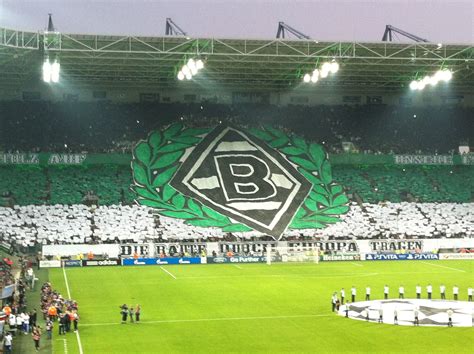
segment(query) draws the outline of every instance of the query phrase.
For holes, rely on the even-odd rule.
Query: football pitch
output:
[[[372,287],[372,299],[382,299],[384,283],[390,285],[390,297],[397,297],[398,286],[405,285],[405,298],[415,298],[415,287],[418,282],[423,288],[423,298],[427,298],[425,288],[428,283],[432,283],[434,299],[439,299],[439,284],[444,283],[447,287],[447,298],[452,299],[452,286],[456,284],[460,287],[460,300],[467,301],[467,286],[474,286],[474,261],[437,261],[347,262],[251,264],[194,265],[126,267],[113,267],[50,269],[49,278],[54,288],[67,297],[68,287],[72,298],[78,301],[80,317],[79,336],[69,332],[66,336],[57,336],[57,324],[54,329],[53,354],[156,353],[422,353],[474,353],[474,328],[420,327],[398,326],[346,319],[331,312],[331,294],[344,287],[349,295],[351,286],[355,285],[358,291],[357,300],[364,301],[365,287]],[[129,305],[139,303],[142,308],[141,324],[122,324],[119,306],[125,303]]]

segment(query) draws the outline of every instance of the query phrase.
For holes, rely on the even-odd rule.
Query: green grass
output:
[[[439,283],[446,283],[450,298],[452,285],[459,284],[461,292],[460,300],[467,300],[467,287],[474,285],[474,262],[470,261],[394,262],[338,262],[315,264],[274,264],[270,266],[262,264],[163,266],[178,279],[175,279],[157,266],[104,268],[70,268],[66,271],[72,297],[78,301],[81,318],[80,337],[84,354],[125,353],[238,353],[426,353],[473,353],[474,328],[408,327],[378,324],[351,320],[330,313],[330,299],[332,292],[344,287],[348,290],[353,284],[358,288],[359,300],[363,300],[364,287],[372,286],[372,299],[382,298],[383,284],[390,284],[393,297],[400,283],[406,287],[406,298],[415,297],[415,285],[433,283],[435,298],[439,297]],[[124,303],[131,304],[141,303],[143,323],[120,325],[119,306]],[[51,269],[50,279],[54,287],[66,295],[67,291],[62,269]],[[68,354],[79,353],[77,337],[71,332],[65,337]],[[53,354],[65,354],[64,341],[58,340],[55,330]]]

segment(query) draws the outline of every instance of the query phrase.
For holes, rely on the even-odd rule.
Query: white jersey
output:
[[[351,294],[354,295],[356,295],[356,288],[352,288],[351,290]]]
[[[402,286],[400,287],[399,288],[399,292],[400,294],[404,294],[404,287]]]
[[[472,296],[473,294],[473,290],[470,286],[470,289],[469,287],[467,291],[468,295],[468,296]]]
[[[428,293],[432,293],[432,286],[430,285],[428,285],[427,288],[426,287]]]
[[[454,288],[453,286],[453,293],[454,295],[458,295],[459,293],[459,289],[456,285]]]
[[[416,288],[416,292],[417,294],[421,294],[421,286],[417,285]]]
[[[440,286],[440,293],[445,293],[446,289],[444,285]]]
[[[370,287],[367,287],[366,290],[366,294],[369,295],[370,295],[371,291]]]
[[[389,287],[388,286],[384,286],[384,294],[388,294],[389,292]]]
[[[344,299],[345,295],[345,291],[343,288],[340,292],[341,297],[343,297]]]

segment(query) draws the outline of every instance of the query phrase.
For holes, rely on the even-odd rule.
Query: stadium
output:
[[[38,33],[0,27],[0,233],[2,296],[1,328],[4,353],[51,353],[56,354],[163,353],[472,353],[474,264],[474,46],[462,44],[434,43],[389,25],[381,42],[327,42],[314,40],[281,21],[278,25],[277,38],[268,40],[193,38],[168,18],[165,36],[155,37],[69,34],[56,31],[51,14],[47,30]],[[405,36],[405,42],[391,42],[395,33]]]

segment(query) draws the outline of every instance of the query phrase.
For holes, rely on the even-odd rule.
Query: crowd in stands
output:
[[[6,166],[0,167],[0,206],[19,205],[51,205],[62,204],[71,205],[85,203],[89,192],[98,198],[98,205],[124,205],[133,204],[135,196],[130,189],[132,182],[132,173],[129,166],[106,165],[97,165],[88,167],[36,167]],[[358,196],[362,202],[376,203],[388,201],[393,202],[469,202],[474,200],[474,166],[364,166],[334,165],[333,170],[334,180],[344,186],[349,194]]]
[[[265,236],[256,232],[237,233],[229,234],[218,228],[203,228],[187,225],[182,220],[155,215],[152,209],[144,206],[102,206],[95,208],[79,205],[68,206],[62,205],[52,206],[31,206],[8,208],[0,208],[0,239],[25,248],[32,247],[36,244],[130,243],[174,241],[251,240]],[[472,237],[474,228],[474,203],[404,203],[359,204],[353,203],[341,222],[330,225],[324,229],[288,230],[284,233],[284,238],[293,240],[300,239],[318,238],[323,240],[334,239],[374,239],[393,238],[408,239],[413,238]]]
[[[145,137],[150,131],[180,120],[195,126],[213,126],[222,122],[229,122],[243,126],[267,124],[296,133],[308,139],[325,145],[330,152],[339,152],[343,141],[353,142],[362,152],[379,153],[448,153],[456,151],[460,144],[474,144],[474,108],[451,106],[414,107],[379,105],[357,105],[281,106],[264,104],[166,103],[133,103],[119,104],[104,102],[65,102],[55,103],[39,102],[0,102],[0,151],[47,152],[129,152],[132,144]]]

